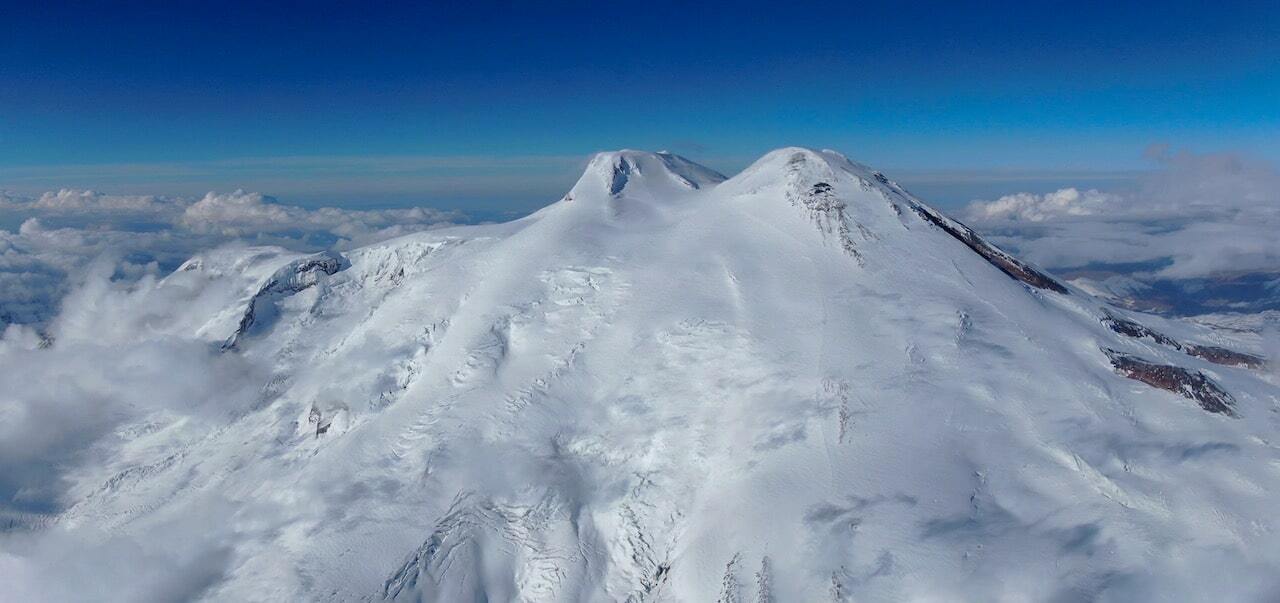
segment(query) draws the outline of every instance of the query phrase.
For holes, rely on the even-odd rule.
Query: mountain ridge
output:
[[[1280,564],[1268,491],[1279,487],[1275,381],[1263,364],[1226,363],[1188,353],[1195,346],[1238,347],[1210,329],[1117,310],[996,248],[877,172],[835,153],[790,147],[771,152],[729,179],[672,155],[624,151],[596,155],[567,197],[515,222],[428,231],[314,259],[257,250],[195,258],[161,284],[204,302],[154,332],[201,340],[267,372],[257,403],[207,432],[156,415],[157,428],[119,440],[98,471],[81,477],[59,526],[90,525],[165,542],[164,522],[207,507],[231,508],[228,522],[213,529],[231,559],[202,594],[207,599],[588,600],[833,600],[1155,598],[1248,578],[1269,587],[1267,568]]]

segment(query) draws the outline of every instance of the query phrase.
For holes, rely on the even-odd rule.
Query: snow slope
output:
[[[262,369],[259,397],[215,430],[158,412],[104,446],[102,467],[76,477],[69,505],[45,529],[67,533],[84,549],[189,538],[183,518],[211,517],[191,555],[217,554],[210,576],[190,595],[212,600],[638,601],[1017,600],[1273,599],[1280,593],[1276,493],[1280,491],[1280,386],[1268,367],[1218,364],[1190,352],[1208,346],[1260,353],[1205,327],[1121,312],[1001,252],[883,176],[832,151],[777,149],[729,180],[678,156],[628,151],[599,154],[565,198],[520,221],[424,232],[344,253],[307,258],[258,248],[196,257],[160,285],[194,292],[181,318],[156,327],[165,337],[197,339]],[[1227,401],[1209,405],[1176,375],[1208,381]],[[1117,356],[1163,369],[1138,375]]]

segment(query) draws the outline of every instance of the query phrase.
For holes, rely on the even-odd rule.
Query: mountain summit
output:
[[[787,147],[768,154],[731,179],[674,154],[625,151],[597,154],[565,198],[516,222],[427,231],[348,252],[306,257],[271,249],[225,250],[191,260],[163,283],[196,300],[170,336],[201,339],[266,371],[259,403],[213,431],[197,431],[159,415],[119,436],[101,473],[79,477],[77,501],[55,520],[145,539],[173,538],[166,523],[211,509],[229,510],[216,530],[220,559],[202,595],[211,600],[617,601],[1110,600],[1193,597],[1226,585],[1269,593],[1280,558],[1273,493],[1280,490],[1276,382],[1262,357],[1213,331],[1114,309],[988,243],[882,174],[833,152]]]
[[[715,171],[676,155],[665,152],[653,153],[629,150],[602,152],[594,156],[570,194],[587,195],[604,191],[609,195],[617,196],[626,193],[628,187],[641,188],[649,195],[697,190],[713,186],[725,180],[724,176]]]

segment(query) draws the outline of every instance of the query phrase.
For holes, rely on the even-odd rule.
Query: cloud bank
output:
[[[261,384],[267,377],[234,354],[218,354],[190,317],[206,318],[237,301],[224,296],[254,285],[254,277],[237,271],[200,277],[171,271],[196,253],[218,255],[222,249],[263,245],[256,257],[354,247],[463,220],[462,214],[425,208],[358,210],[290,206],[255,192],[211,193],[196,199],[143,195],[109,195],[90,191],[65,189],[32,197],[0,193],[0,387],[0,528],[37,524],[44,515],[61,509],[77,472],[90,468],[115,445],[133,436],[117,432],[118,426],[155,417],[157,424],[206,425],[224,420],[261,398],[257,387],[241,388],[235,384]],[[228,279],[246,280],[242,283],[210,284]],[[164,553],[137,552],[150,559]]]
[[[985,222],[1001,220],[1040,222],[1066,216],[1083,216],[1094,215],[1111,207],[1118,206],[1123,197],[1112,193],[1106,193],[1093,189],[1082,191],[1072,187],[1045,194],[1038,194],[1022,192],[1003,196],[992,202],[975,202],[970,205],[968,212],[972,220]]]
[[[329,208],[314,209],[282,204],[267,196],[239,191],[225,194],[209,193],[198,199],[157,196],[108,195],[90,191],[65,189],[32,197],[0,193],[0,325],[40,323],[50,319],[58,303],[69,290],[68,284],[95,258],[105,255],[118,266],[114,277],[133,281],[143,275],[170,270],[198,251],[237,241],[311,251],[330,247],[343,249],[464,220],[461,212],[419,208],[360,210]]]
[[[19,601],[193,600],[222,575],[231,559],[226,542],[233,510],[212,493],[202,513],[179,521],[158,522],[143,529],[156,537],[127,538],[111,533],[109,517],[92,517],[77,521],[69,502],[112,490],[104,475],[127,476],[141,464],[125,448],[159,446],[186,433],[214,430],[263,400],[269,367],[256,365],[239,354],[223,354],[192,326],[232,300],[253,279],[240,274],[213,275],[182,271],[162,280],[153,270],[132,279],[119,278],[116,264],[101,257],[82,269],[57,315],[38,331],[33,326],[10,324],[0,334],[0,512],[0,571],[7,593]],[[51,516],[66,512],[70,519],[50,528],[44,525]],[[289,252],[276,248],[262,248],[263,258]],[[88,249],[103,242],[89,236]]]
[[[1067,188],[1046,194],[1018,193],[990,201],[975,201],[968,206],[964,216],[971,225],[991,235],[998,243],[1047,268],[1059,271],[1125,264],[1134,266],[1132,275],[1140,279],[1195,279],[1250,272],[1280,272],[1280,183],[1280,173],[1273,164],[1229,154],[1170,153],[1162,148],[1150,154],[1161,169],[1142,180],[1138,188],[1124,193]]]

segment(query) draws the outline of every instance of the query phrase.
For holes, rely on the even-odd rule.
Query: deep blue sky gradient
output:
[[[187,193],[202,188],[252,188],[302,201],[358,196],[376,202],[536,205],[566,186],[583,155],[610,148],[670,149],[730,172],[771,148],[792,144],[836,148],[863,162],[908,174],[957,169],[972,178],[1067,180],[1072,172],[1095,172],[1102,180],[1145,167],[1143,149],[1154,142],[1202,151],[1230,150],[1280,158],[1280,3],[905,3],[899,6],[778,2],[688,6],[680,2],[606,2],[242,3],[2,3],[0,22],[0,189],[24,191],[67,185],[127,192]]]

